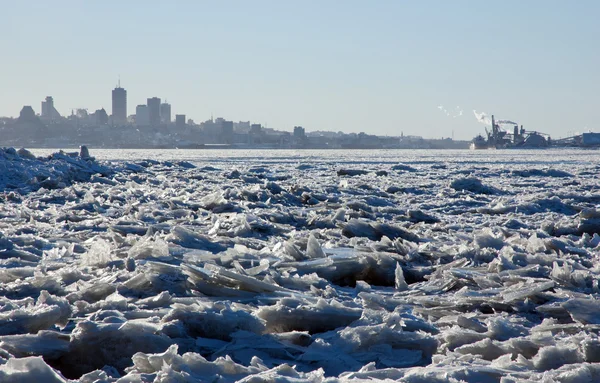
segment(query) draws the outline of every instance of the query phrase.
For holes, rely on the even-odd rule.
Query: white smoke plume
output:
[[[491,122],[491,117],[489,116],[484,112],[479,113],[475,110],[473,110],[473,112],[476,118],[479,122],[484,124],[487,125],[491,125],[492,121]],[[519,124],[515,122],[510,120],[496,120],[495,123],[498,124],[506,124],[517,125]]]
[[[443,105],[438,105],[440,106],[436,107],[449,117],[455,118],[463,115],[463,110],[459,106],[455,106],[457,107],[451,111],[447,110]]]
[[[475,110],[473,110],[473,112],[475,116],[478,121],[479,122],[486,125],[491,125],[491,118],[484,112],[479,113]]]

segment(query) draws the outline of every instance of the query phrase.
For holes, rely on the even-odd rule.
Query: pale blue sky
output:
[[[314,1],[194,1],[114,0],[94,1],[0,0],[0,90],[0,115],[17,116],[23,104],[32,105],[39,114],[42,98],[51,94],[60,113],[67,114],[72,108],[85,107],[92,111],[103,106],[111,114],[111,92],[119,76],[128,93],[128,114],[152,95],[170,101],[174,113],[184,113],[197,122],[219,115],[235,121],[249,120],[282,130],[291,130],[295,124],[310,130],[328,130],[397,135],[401,132],[429,137],[450,137],[469,139],[484,129],[473,116],[473,109],[522,123],[526,128],[549,133],[558,138],[573,132],[599,131],[600,91],[600,0],[468,1],[464,0],[386,1]],[[437,109],[441,104],[453,114],[458,105],[464,114],[454,118]]]

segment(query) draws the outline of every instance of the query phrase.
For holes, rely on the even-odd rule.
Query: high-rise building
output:
[[[219,130],[220,138],[220,143],[232,144],[234,140],[234,134],[233,121],[227,121],[222,118],[218,118],[215,122]]]
[[[296,126],[294,127],[293,136],[298,139],[303,139],[306,137],[305,130],[303,127],[299,126]]]
[[[47,120],[54,120],[59,118],[60,117],[59,113],[55,109],[53,101],[53,97],[49,96],[47,96],[44,102],[43,100],[41,104],[42,110],[41,115],[42,119]]]
[[[53,101],[52,97],[48,96],[49,97],[46,97],[45,101],[42,101],[41,106],[41,117],[44,118],[50,118],[50,115],[49,110],[50,106],[53,106]]]
[[[171,122],[171,105],[166,102],[160,105],[160,115],[161,123],[168,124],[172,123]]]
[[[147,105],[138,105],[136,108],[136,118],[135,116],[137,126],[146,126],[150,125],[149,113],[149,109]]]
[[[179,114],[175,115],[175,124],[177,128],[184,128],[186,125],[186,115],[184,114]]]
[[[149,119],[149,125],[153,126],[157,126],[159,125],[161,120],[160,115],[160,111],[161,99],[157,97],[147,98],[147,103]]]
[[[118,125],[122,125],[126,124],[127,120],[127,91],[123,88],[120,87],[120,81],[118,86],[112,90],[112,120],[114,124]]]
[[[304,128],[300,126],[296,126],[294,127],[293,136],[293,141],[295,146],[300,147],[305,147],[307,143],[307,138],[306,133]]]

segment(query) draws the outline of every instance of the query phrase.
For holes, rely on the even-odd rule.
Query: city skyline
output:
[[[265,125],[288,131],[298,124],[313,130],[360,132],[381,135],[417,134],[427,137],[453,136],[458,139],[470,139],[485,128],[475,117],[473,110],[517,122],[527,129],[545,132],[558,137],[589,130],[599,131],[595,116],[600,79],[595,70],[600,63],[600,53],[593,48],[599,28],[593,16],[600,11],[599,2],[587,0],[571,3],[556,1],[505,2],[496,4],[461,1],[449,3],[439,1],[409,2],[383,1],[371,4],[351,1],[342,4],[311,1],[298,5],[270,1],[218,3],[189,2],[172,5],[137,1],[88,3],[65,0],[57,3],[0,1],[2,9],[12,16],[2,25],[6,54],[2,59],[1,88],[11,90],[0,94],[0,115],[16,117],[23,105],[33,105],[38,114],[39,101],[52,94],[56,109],[63,115],[79,107],[111,110],[111,95],[107,92],[120,76],[128,98],[128,116],[149,97],[169,98],[174,114],[184,114],[196,121],[208,120],[213,113],[234,120],[259,121]]]

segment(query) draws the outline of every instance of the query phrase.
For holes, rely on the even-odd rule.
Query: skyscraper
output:
[[[171,122],[171,105],[166,102],[160,105],[160,113],[161,123],[168,124],[172,123]]]
[[[47,120],[54,120],[60,117],[54,106],[53,99],[54,98],[50,96],[46,96],[45,101],[42,101],[41,105],[42,109],[41,115],[42,119]]]
[[[220,143],[232,144],[234,140],[234,134],[233,121],[228,121],[222,118],[217,118],[215,122],[218,128],[220,137]]]
[[[46,101],[42,101],[41,106],[41,117],[44,118],[50,118],[51,114],[49,111],[50,110],[50,106],[53,105],[53,101],[52,97],[48,96],[45,100]]]
[[[186,116],[183,114],[177,114],[175,117],[175,124],[177,128],[184,128],[186,125]]]
[[[149,119],[149,126],[158,126],[161,120],[160,111],[161,99],[157,97],[147,98],[147,103]]]
[[[136,125],[139,126],[145,126],[149,125],[149,110],[147,105],[138,105],[136,108]]]
[[[123,88],[120,87],[120,80],[118,86],[112,90],[112,117],[113,123],[118,125],[122,125],[126,124],[127,120],[127,91]]]

